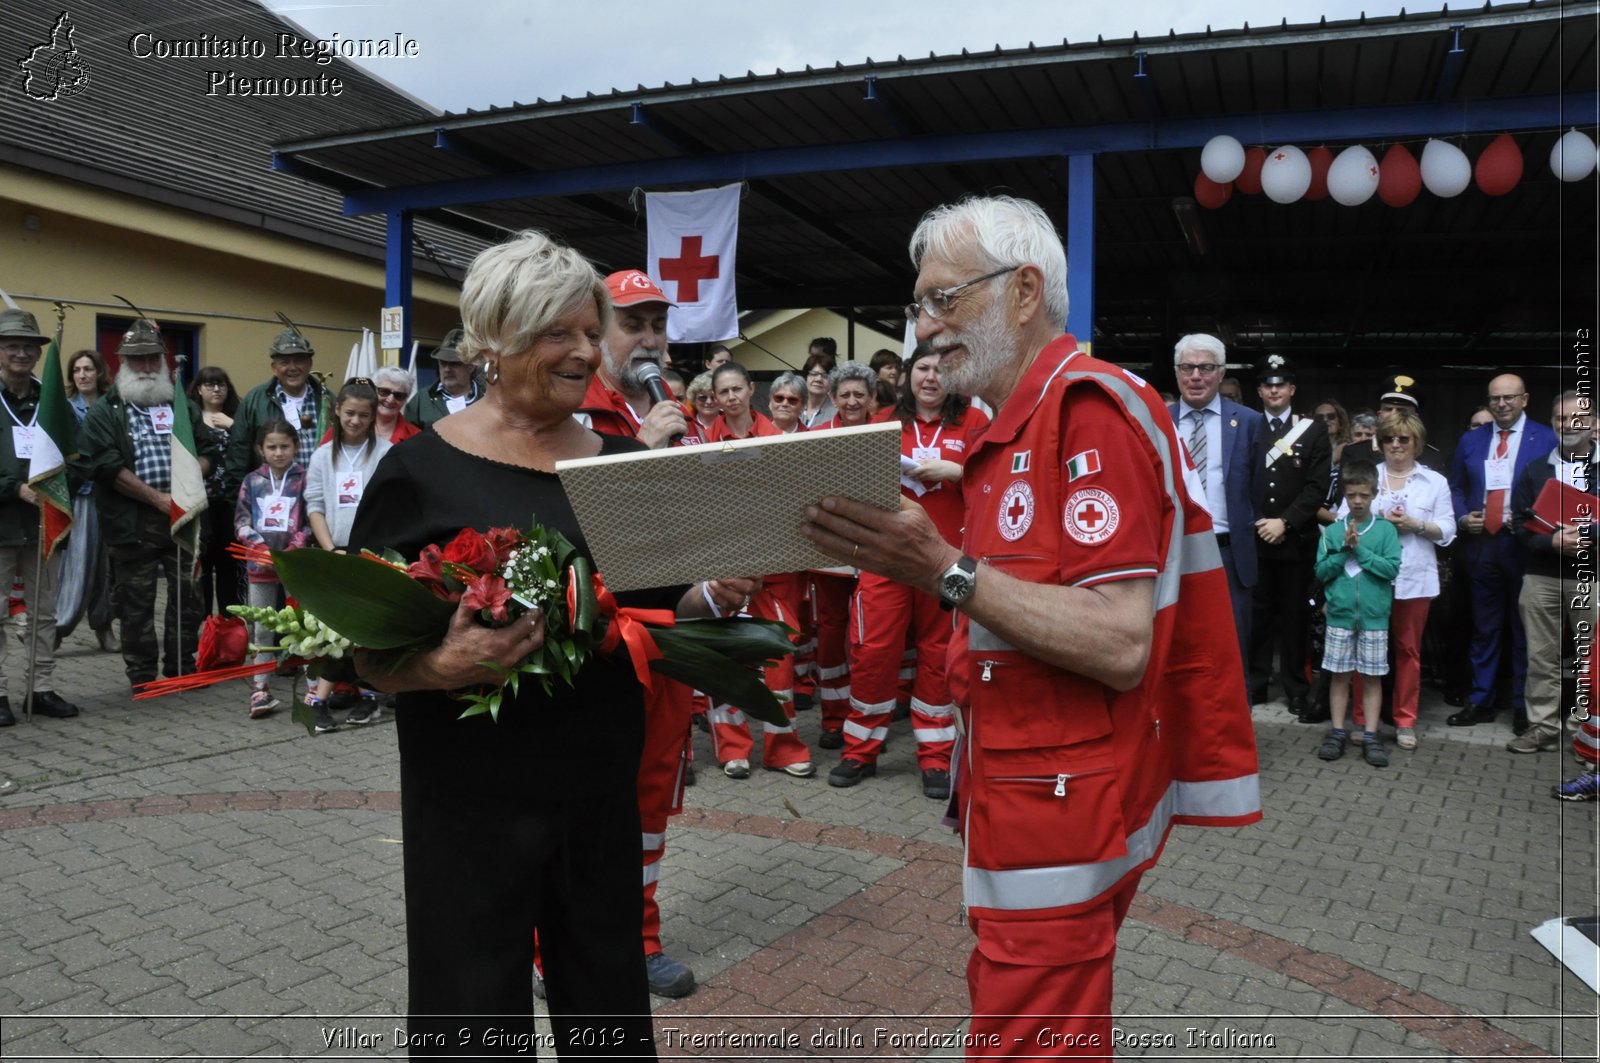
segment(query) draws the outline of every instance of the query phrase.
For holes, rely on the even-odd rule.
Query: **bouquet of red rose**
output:
[[[589,561],[561,534],[536,525],[528,531],[498,527],[483,534],[468,528],[443,547],[429,544],[411,564],[392,551],[348,555],[311,548],[251,553],[255,561],[270,560],[286,590],[288,604],[282,609],[230,606],[230,612],[279,634],[278,647],[251,646],[251,650],[309,662],[312,675],[331,673],[358,646],[393,664],[440,644],[459,603],[475,609],[482,624],[503,627],[537,606],[544,614],[545,642],[493,685],[457,693],[466,706],[463,717],[487,713],[497,719],[507,689],[515,694],[524,676],[535,677],[549,692],[558,681],[569,685],[593,655],[625,654],[642,684],[650,687],[652,671],[683,682],[760,720],[787,726],[786,712],[761,680],[757,667],[792,652],[791,629],[781,623],[744,617],[678,620],[671,611],[621,608]],[[136,697],[148,697],[270,671],[274,661],[144,684]],[[297,705],[294,718],[311,726],[310,712]]]

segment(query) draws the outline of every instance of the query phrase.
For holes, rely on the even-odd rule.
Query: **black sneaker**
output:
[[[375,697],[370,697],[363,694],[347,714],[344,722],[351,725],[361,726],[378,722],[381,718],[382,712],[379,700]]]
[[[690,995],[696,987],[695,975],[687,965],[668,956],[663,952],[645,956],[645,962],[649,989],[652,994],[667,998],[680,998]]]
[[[941,769],[927,769],[922,772],[922,783],[924,795],[930,799],[947,800],[951,792],[951,779],[948,771]]]
[[[35,691],[32,696],[32,713],[37,715],[55,718],[71,718],[79,715],[79,709],[61,697],[55,691]]]
[[[823,730],[820,735],[818,741],[819,748],[826,749],[841,749],[844,745],[843,732],[837,731]]]
[[[4,695],[0,695],[0,727],[9,727],[15,725],[16,720],[10,706],[8,697]]]
[[[862,779],[876,774],[876,764],[863,762],[852,758],[845,758],[829,773],[827,781],[830,786],[842,788],[852,787],[858,784]]]
[[[338,729],[338,723],[334,718],[327,702],[321,699],[308,697],[307,702],[313,709],[315,716],[314,731],[319,734],[331,732]]]

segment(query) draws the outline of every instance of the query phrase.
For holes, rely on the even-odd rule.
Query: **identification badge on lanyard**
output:
[[[1508,458],[1488,458],[1485,462],[1485,484],[1486,490],[1509,490],[1512,486],[1512,460]]]
[[[33,427],[24,425],[12,427],[14,454],[18,459],[30,459],[33,455]]]
[[[363,492],[363,473],[359,470],[350,470],[340,475],[338,483],[337,498],[337,507],[342,509],[358,508]]]
[[[258,499],[257,531],[264,533],[272,532],[283,533],[290,531],[289,521],[294,501],[280,494],[268,494]]]
[[[155,435],[170,435],[173,430],[173,408],[169,405],[159,405],[149,407],[148,412]]]
[[[919,446],[912,449],[912,458],[919,463],[929,461],[942,460],[942,452],[938,446],[933,446],[925,447]]]

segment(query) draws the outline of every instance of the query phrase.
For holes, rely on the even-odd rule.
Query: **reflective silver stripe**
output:
[[[851,697],[851,686],[847,684],[842,687],[821,687],[820,694],[823,701],[848,701]]]
[[[746,718],[742,711],[733,707],[720,705],[711,709],[708,714],[709,723],[738,726],[746,724]]]
[[[647,887],[658,882],[660,873],[660,862],[654,862],[649,864],[643,865],[642,872],[642,885]]]
[[[1008,910],[1042,909],[1088,902],[1108,891],[1132,869],[1154,857],[1174,814],[1177,786],[1175,782],[1163,796],[1145,825],[1127,837],[1128,852],[1123,856],[1101,862],[1063,866],[999,871],[966,867],[964,874],[964,895],[967,906]]]
[[[866,716],[873,716],[892,712],[896,705],[896,701],[892,698],[885,701],[874,703],[865,703],[852,696],[850,700],[852,708]]]
[[[1166,563],[1156,580],[1155,611],[1177,604],[1182,571],[1183,530],[1187,525],[1187,513],[1176,484],[1174,470],[1179,467],[1165,435],[1150,416],[1150,412],[1134,387],[1126,380],[1112,374],[1095,371],[1067,372],[1068,380],[1093,379],[1117,396],[1126,411],[1146,433],[1160,457],[1163,487],[1175,508],[1175,530],[1166,550]]]
[[[843,725],[843,731],[851,736],[864,741],[869,740],[883,740],[887,736],[888,725],[868,728],[857,722],[847,720]]]
[[[823,680],[828,680],[841,678],[847,675],[849,670],[847,664],[828,667],[818,667],[818,676]]]
[[[1212,531],[1206,531],[1184,535],[1182,561],[1182,572],[1186,575],[1208,571],[1222,567],[1220,551],[1216,541],[1216,534]]]
[[[914,697],[910,700],[912,710],[928,718],[941,719],[949,717],[954,713],[955,707],[952,702],[940,705],[933,705]]]
[[[651,852],[663,848],[665,841],[665,832],[656,833],[642,832],[642,849],[646,852]]]
[[[1252,774],[1232,779],[1208,781],[1180,781],[1176,783],[1177,793],[1174,815],[1214,818],[1223,817],[1239,817],[1254,814],[1261,810],[1259,776]]]
[[[913,664],[912,666],[906,666],[901,668],[898,674],[898,678],[902,680],[914,679],[917,673],[916,668]]]
[[[1600,736],[1591,733],[1586,729],[1580,728],[1576,737],[1578,743],[1587,747],[1595,749],[1600,749]]]
[[[915,728],[913,732],[915,739],[920,743],[929,743],[954,741],[956,737],[956,729],[953,725],[948,727],[936,728]]]
[[[969,620],[968,646],[970,651],[1002,652],[1016,650],[1013,646],[974,620]]]
[[[764,720],[762,725],[764,734],[782,734],[791,733],[795,730],[792,725],[782,726],[778,726]]]

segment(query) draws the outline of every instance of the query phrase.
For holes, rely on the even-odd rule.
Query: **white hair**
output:
[[[1190,349],[1200,350],[1213,356],[1219,365],[1226,364],[1226,347],[1220,339],[1208,334],[1188,334],[1179,339],[1174,347],[1174,365],[1178,364],[1183,352]]]
[[[829,384],[830,394],[836,396],[842,383],[848,380],[860,380],[865,384],[869,397],[873,392],[878,378],[877,374],[868,365],[858,362],[844,362],[837,366],[830,374]]]
[[[920,271],[923,258],[931,253],[943,258],[954,258],[966,251],[974,251],[990,271],[1032,263],[1043,275],[1043,306],[1055,325],[1065,328],[1069,307],[1065,248],[1051,219],[1039,205],[1029,200],[1002,195],[968,198],[934,208],[922,217],[910,241],[910,258]]]
[[[372,377],[374,385],[392,390],[404,390],[408,396],[412,392],[414,385],[410,374],[396,366],[382,366],[375,371]]]
[[[608,290],[594,267],[580,254],[535,230],[524,230],[506,242],[483,251],[475,258],[463,283],[460,303],[464,333],[459,349],[470,359],[485,351],[501,356],[518,354],[531,350],[537,338],[556,320],[579,309],[588,299],[596,303],[602,335],[610,325],[613,313]]]

